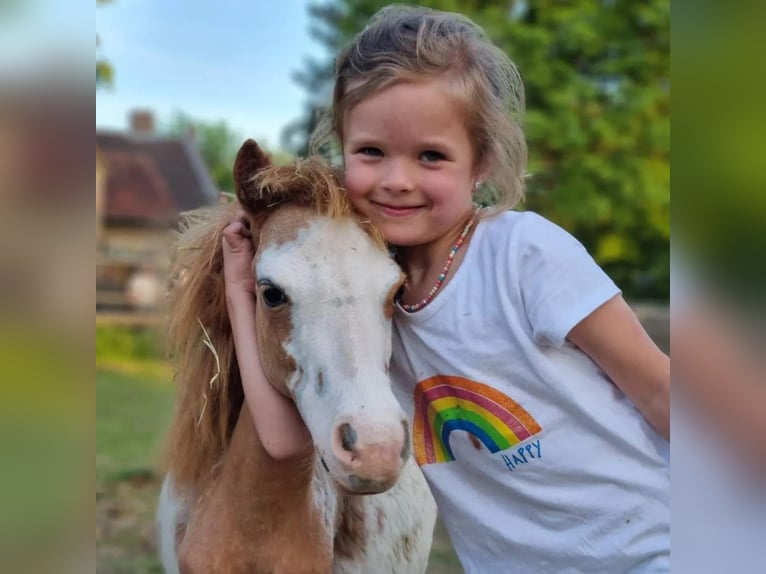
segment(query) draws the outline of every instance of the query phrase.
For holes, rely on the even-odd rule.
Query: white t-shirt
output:
[[[454,546],[466,573],[604,573],[669,571],[669,481],[667,444],[592,360],[565,339],[571,328],[620,291],[579,243],[565,231],[534,213],[505,212],[479,222],[459,270],[433,301],[421,311],[410,314],[397,307],[394,317],[394,345],[391,371],[396,394],[412,421],[413,450],[429,483]]]

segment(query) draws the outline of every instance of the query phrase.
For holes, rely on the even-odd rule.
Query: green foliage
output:
[[[238,150],[246,138],[222,120],[210,122],[198,120],[183,112],[177,112],[163,129],[166,134],[177,136],[184,136],[193,135],[212,178],[219,191],[230,193],[234,192],[233,171],[233,166]],[[271,151],[274,163],[281,164],[293,159],[291,154],[279,151]],[[258,142],[264,149],[268,150],[268,145],[264,142]]]
[[[113,324],[96,324],[96,362],[118,362],[148,360],[162,360],[166,357],[164,333],[163,329],[158,326],[125,325]]]
[[[96,63],[96,84],[97,88],[102,87],[111,87],[114,83],[114,70],[112,65],[105,60],[98,60]]]
[[[419,3],[433,8],[464,13],[483,27],[495,43],[517,63],[524,79],[527,97],[527,113],[524,126],[530,150],[527,208],[537,211],[574,233],[631,298],[666,299],[669,295],[669,1],[585,0],[564,3],[547,0],[499,2],[475,0],[432,0]],[[313,34],[333,54],[364,26],[371,15],[389,2],[377,0],[340,0],[310,6]],[[332,80],[331,57],[324,61],[311,61],[297,78],[310,95],[308,109],[317,109],[316,94],[327,94]],[[294,148],[305,153],[305,141],[314,123],[309,119],[295,124],[307,130]]]
[[[111,63],[103,57],[97,57],[96,64],[96,89],[101,88],[112,87],[114,84],[114,69]],[[113,0],[96,0],[96,4],[97,6],[110,4]],[[98,53],[101,43],[100,37],[97,33],[96,38],[96,47]]]
[[[235,131],[231,129],[225,121],[221,120],[213,122],[200,121],[183,112],[177,112],[164,129],[169,135],[182,136],[192,134],[209,171],[212,179],[220,191],[232,192],[234,188],[232,170],[237,151],[245,138]]]
[[[679,6],[681,17],[675,21],[684,23],[674,30],[674,70],[685,95],[684,104],[675,110],[674,168],[675,210],[679,217],[674,218],[674,245],[688,267],[699,276],[694,278],[736,306],[744,305],[752,318],[758,317],[755,308],[766,306],[766,234],[766,172],[763,154],[766,119],[766,84],[763,74],[753,71],[761,68],[761,50],[753,50],[753,46],[762,46],[762,26],[765,4],[759,2],[760,11],[731,9],[730,4],[708,5],[700,12],[697,5]],[[715,70],[715,81],[711,81],[711,70]]]
[[[669,3],[665,0],[640,3],[591,1],[574,2],[554,8],[551,2],[531,2],[502,27],[495,18],[484,21],[489,33],[515,59],[525,79],[529,110],[525,127],[530,148],[530,159],[527,207],[546,215],[575,234],[610,274],[633,297],[667,298],[669,291]]]

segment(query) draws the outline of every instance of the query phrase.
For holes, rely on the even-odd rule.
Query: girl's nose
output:
[[[406,165],[406,162],[398,160],[389,160],[388,164],[381,182],[381,186],[387,191],[395,193],[400,193],[412,191],[415,186],[410,167]]]

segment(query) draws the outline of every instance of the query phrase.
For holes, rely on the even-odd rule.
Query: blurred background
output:
[[[187,0],[97,0],[96,5],[96,77],[93,91],[91,3],[60,0],[0,0],[0,302],[3,363],[0,453],[13,462],[0,478],[0,571],[61,570],[65,562],[104,572],[159,572],[152,520],[162,469],[162,447],[176,393],[163,342],[165,272],[179,212],[217,202],[220,192],[232,192],[231,165],[241,141],[253,136],[281,163],[303,154],[318,111],[330,102],[333,56],[385,2],[370,0],[285,0],[278,2]],[[766,517],[716,519],[707,539],[675,539],[676,524],[684,525],[684,510],[707,508],[704,488],[689,489],[718,468],[742,470],[745,483],[761,484],[766,450],[766,369],[764,365],[765,186],[766,82],[762,73],[766,8],[758,1],[721,3],[702,0],[674,5],[673,72],[677,103],[674,110],[673,313],[674,380],[681,405],[690,407],[674,437],[674,450],[693,453],[674,468],[674,564],[723,542],[755,551]],[[660,347],[670,350],[670,0],[575,0],[571,2],[444,0],[419,4],[463,13],[475,20],[520,67],[528,96],[525,128],[530,150],[528,193],[523,209],[536,210],[575,234],[621,287]],[[438,530],[429,573],[461,571],[442,529]],[[91,216],[89,116],[96,96],[96,220]],[[762,491],[757,488],[741,507],[759,508]],[[43,541],[61,554],[34,552]],[[96,348],[95,378],[90,376],[90,350]],[[96,301],[95,339],[88,321]],[[95,452],[95,472],[82,474]],[[766,556],[741,552],[750,563]],[[690,435],[703,446],[685,449]],[[722,484],[740,485],[725,475]],[[13,568],[2,563],[20,557]]]

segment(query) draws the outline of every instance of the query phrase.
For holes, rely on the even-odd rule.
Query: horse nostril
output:
[[[340,427],[341,437],[341,442],[343,449],[349,452],[353,452],[357,440],[357,436],[356,432],[351,425],[347,423],[343,423]]]

